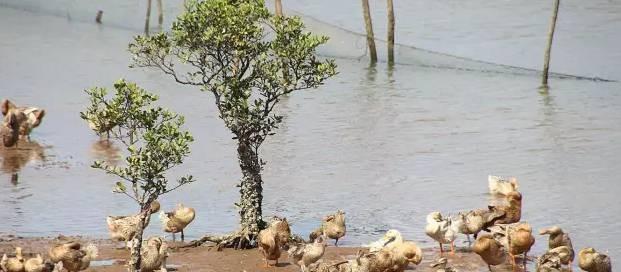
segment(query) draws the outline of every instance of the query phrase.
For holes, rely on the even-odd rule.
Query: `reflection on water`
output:
[[[7,148],[3,146],[0,149],[0,157],[3,161],[0,165],[0,171],[10,175],[11,184],[17,185],[18,181],[18,176],[21,169],[29,163],[34,162],[44,162],[45,160],[44,148],[35,141],[28,141],[21,139],[15,147]]]
[[[120,149],[116,146],[115,146],[113,142],[109,140],[100,140],[93,143],[91,147],[91,151],[95,160],[100,160],[104,161],[109,165],[117,165],[121,157]]]
[[[387,229],[395,228],[424,246],[434,246],[424,233],[425,216],[432,211],[454,214],[458,211],[486,207],[492,199],[487,193],[487,175],[517,176],[524,197],[522,217],[537,229],[558,224],[569,232],[577,248],[592,246],[616,257],[621,257],[621,242],[617,239],[621,217],[621,186],[618,181],[621,171],[621,84],[554,79],[547,95],[538,92],[539,78],[433,69],[397,65],[392,69],[382,64],[370,68],[366,62],[340,60],[338,76],[319,89],[299,92],[284,99],[278,109],[287,117],[276,134],[261,149],[266,162],[264,193],[266,217],[276,214],[290,218],[295,233],[305,234],[314,229],[323,215],[341,209],[347,212],[348,232],[343,245],[357,245],[373,240]],[[160,104],[186,116],[186,125],[195,138],[191,156],[171,176],[190,173],[198,180],[166,196],[161,201],[164,210],[180,202],[196,208],[197,218],[187,231],[188,239],[196,238],[207,232],[225,232],[235,228],[238,220],[234,204],[238,197],[237,183],[240,176],[233,140],[215,111],[212,97],[195,89],[177,85],[156,72],[128,69],[127,41],[136,33],[86,24],[69,23],[61,19],[0,9],[0,17],[9,28],[0,28],[0,52],[8,52],[0,63],[0,80],[3,84],[2,95],[42,106],[49,110],[46,123],[33,132],[32,138],[53,146],[37,157],[46,158],[46,167],[40,168],[21,165],[18,170],[2,170],[0,180],[10,180],[11,174],[19,171],[19,184],[0,187],[0,223],[0,229],[25,235],[84,234],[106,238],[105,216],[111,214],[130,214],[136,212],[134,204],[125,197],[110,193],[115,179],[89,167],[94,159],[117,159],[115,147],[100,143],[78,114],[88,102],[82,90],[95,85],[106,85],[123,76],[160,95]],[[542,254],[546,244],[539,237],[532,254]],[[151,224],[146,235],[161,234],[158,224]],[[70,167],[56,167],[60,157]]]

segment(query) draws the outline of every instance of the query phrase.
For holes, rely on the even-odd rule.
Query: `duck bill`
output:
[[[390,238],[386,237],[381,238],[383,239],[383,246],[385,246],[394,241],[396,239],[393,237]]]
[[[543,235],[550,234],[550,229],[541,229],[539,232],[540,235]]]

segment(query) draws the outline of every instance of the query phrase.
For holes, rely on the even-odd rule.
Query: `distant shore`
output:
[[[301,271],[296,265],[291,264],[285,251],[281,256],[278,267],[263,268],[264,262],[260,253],[257,249],[245,250],[238,250],[226,249],[218,251],[208,245],[194,248],[171,249],[167,263],[167,267],[183,272],[187,271],[198,272],[245,272],[264,271],[293,272]],[[92,243],[99,247],[99,256],[86,271],[109,272],[126,270],[125,264],[129,256],[129,252],[118,248],[123,244],[105,239],[92,239],[80,236],[68,237],[30,237],[26,238],[9,235],[0,235],[0,255],[5,253],[12,254],[16,246],[22,247],[26,258],[38,253],[45,257],[49,248],[56,243],[69,240],[75,240],[85,244]],[[449,263],[460,271],[487,271],[487,267],[477,254],[469,252],[465,244],[453,257],[447,253],[443,255],[449,259]],[[323,258],[322,262],[335,263],[350,259],[354,259],[357,251],[362,248],[352,247],[336,247],[329,245]],[[429,265],[441,256],[437,248],[424,250],[423,262],[418,266],[411,265],[407,271],[436,271]],[[502,267],[495,267],[494,271],[511,271],[509,264]],[[179,244],[173,244],[169,241],[171,247]]]

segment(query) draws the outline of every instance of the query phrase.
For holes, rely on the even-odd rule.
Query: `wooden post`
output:
[[[395,29],[395,21],[393,5],[393,0],[387,0],[388,23],[387,29],[388,55],[388,63],[390,64],[394,64],[394,51]]]
[[[150,19],[151,7],[152,0],[147,0],[147,9],[145,23],[145,27],[144,32],[145,30],[145,35],[147,35],[148,37],[149,31],[149,23]]]
[[[551,18],[550,27],[548,34],[548,39],[545,53],[544,58],[544,64],[542,74],[542,86],[548,86],[548,81],[549,65],[551,53],[553,39],[558,13],[560,2],[560,0],[554,0],[554,4],[553,13]]]
[[[100,9],[97,13],[96,17],[95,19],[96,23],[101,24],[102,22],[103,11],[101,10]]]
[[[278,16],[283,16],[282,8],[282,4],[281,0],[275,0],[275,14]]]
[[[158,13],[159,11],[158,19],[158,23],[160,27],[161,28],[163,24],[163,7],[162,0],[157,0],[158,4]]]
[[[371,61],[373,63],[377,62],[377,55],[375,43],[371,17],[370,11],[369,2],[368,0],[362,0],[363,11],[364,15],[365,25],[367,36],[367,43],[369,48]]]

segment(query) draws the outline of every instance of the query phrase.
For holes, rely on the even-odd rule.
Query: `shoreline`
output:
[[[170,247],[167,267],[174,271],[235,272],[271,271],[286,272],[295,272],[300,271],[299,267],[290,263],[286,252],[282,253],[277,267],[264,268],[261,254],[257,249],[243,250],[224,249],[218,252],[213,246],[203,246],[192,248],[175,249],[174,246],[183,245],[179,242],[175,243],[168,241]],[[100,254],[86,271],[107,272],[126,270],[126,263],[129,256],[129,251],[124,249],[118,249],[123,243],[105,239],[90,238],[85,236],[33,237],[22,237],[11,235],[0,235],[0,255],[5,253],[12,254],[16,246],[22,246],[26,259],[39,253],[46,258],[48,249],[56,243],[71,240],[78,241],[83,244],[91,243],[97,246]],[[441,255],[449,260],[449,264],[460,271],[487,271],[487,267],[478,255],[469,251],[466,247],[459,247],[454,256],[447,253]],[[335,263],[347,260],[354,259],[360,247],[335,247],[329,244],[321,261],[329,263]],[[423,248],[423,261],[418,265],[410,265],[407,271],[436,271],[428,265],[440,257],[439,249],[435,248]],[[511,265],[496,266],[493,271],[511,271]]]

